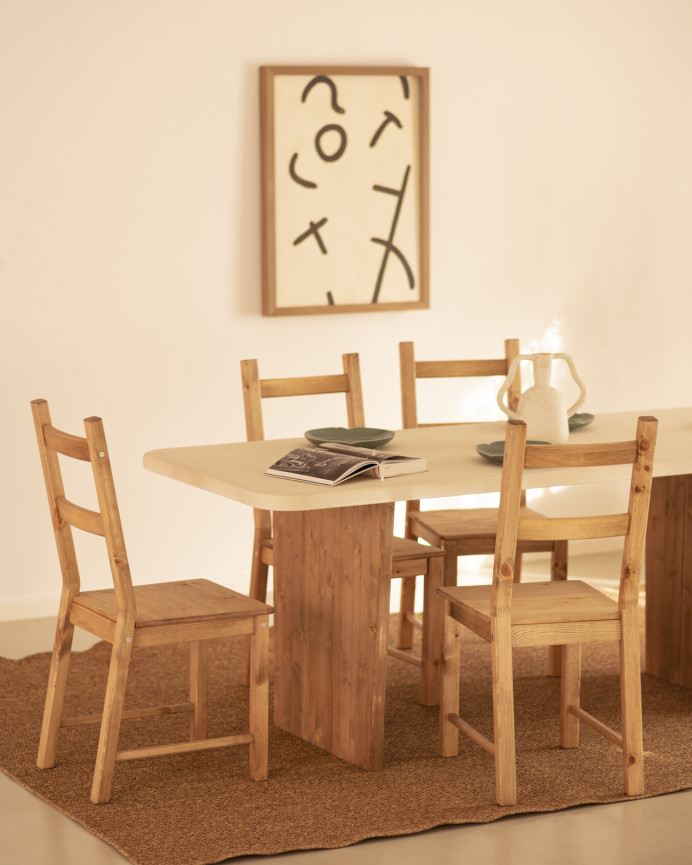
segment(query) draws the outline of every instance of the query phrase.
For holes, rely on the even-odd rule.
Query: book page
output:
[[[267,471],[272,474],[281,473],[282,475],[320,479],[330,483],[334,483],[361,467],[369,464],[372,465],[372,460],[359,458],[350,454],[333,452],[320,448],[297,448],[287,454],[270,467]]]

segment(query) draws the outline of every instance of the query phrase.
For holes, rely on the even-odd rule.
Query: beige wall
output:
[[[525,349],[560,347],[572,355],[589,391],[587,411],[690,404],[689,339],[692,299],[692,3],[683,0],[356,0],[340,4],[313,0],[1,0],[0,5],[0,248],[3,443],[0,619],[52,611],[59,578],[27,403],[39,395],[51,400],[55,422],[75,428],[88,413],[104,416],[114,460],[133,573],[139,582],[196,574],[243,589],[247,586],[250,516],[245,508],[144,472],[141,453],[156,447],[240,439],[244,436],[238,360],[257,355],[270,376],[337,368],[342,350],[362,353],[367,418],[373,426],[398,426],[397,341],[414,338],[422,354],[442,356],[495,354],[505,336],[519,336]],[[430,311],[267,319],[260,316],[258,169],[258,65],[322,62],[422,65],[431,67],[431,262],[432,305]],[[306,412],[274,423],[271,434],[286,435],[342,420],[341,416]],[[88,548],[84,584],[103,584],[93,548]]]

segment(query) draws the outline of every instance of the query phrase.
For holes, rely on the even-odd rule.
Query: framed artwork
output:
[[[260,68],[263,315],[282,315],[420,309],[429,307],[429,69],[412,67],[265,66]]]

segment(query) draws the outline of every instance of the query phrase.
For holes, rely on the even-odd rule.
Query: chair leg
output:
[[[554,542],[553,551],[551,555],[551,580],[566,580],[568,576],[568,542],[564,540]]]
[[[581,644],[562,645],[562,669],[560,711],[560,743],[562,748],[576,748],[579,744],[579,734],[580,730],[579,719],[570,710],[571,706],[579,708],[580,704]]]
[[[50,768],[54,766],[68,672],[74,628],[68,619],[69,612],[61,610],[57,623],[47,689],[37,761],[38,768]]]
[[[510,633],[499,635],[496,628],[491,643],[494,732],[494,746],[496,789],[496,800],[499,805],[513,805],[517,802],[513,686],[512,653]]]
[[[422,648],[421,704],[427,706],[437,706],[440,701],[441,659],[444,625],[444,609],[442,601],[436,590],[441,587],[443,579],[443,567],[441,558],[437,557],[428,559],[427,573],[424,577],[424,592]]]
[[[568,542],[563,540],[555,542],[551,556],[551,580],[566,580],[568,575]],[[549,646],[549,676],[559,676],[561,673],[562,655],[563,647],[559,646]]]
[[[254,736],[249,748],[250,777],[254,780],[266,780],[268,773],[268,669],[269,645],[269,616],[258,616],[255,621],[255,631],[250,638],[251,645],[250,666],[250,733]]]
[[[194,706],[190,728],[190,740],[194,741],[208,738],[208,641],[191,641],[190,646],[190,700]]]
[[[413,615],[415,611],[415,600],[416,576],[411,577],[402,577],[401,582],[400,605],[398,631],[397,648],[404,649],[411,649],[413,642],[413,626],[409,617]]]
[[[260,536],[256,533],[255,541],[253,547],[253,558],[252,563],[249,596],[266,603],[269,566],[261,560],[262,551],[260,544]],[[251,637],[248,636],[245,640],[243,670],[243,684],[247,686],[250,682],[250,661],[251,649],[250,647]]]
[[[262,561],[262,549],[256,540],[253,550],[253,557],[250,582],[249,596],[266,603],[269,565]]]
[[[116,631],[112,649],[101,727],[91,794],[91,800],[95,805],[109,802],[116,755],[118,738],[123,708],[132,644],[133,622],[119,622],[116,626]]]
[[[450,715],[459,716],[460,660],[460,631],[458,623],[449,613],[450,607],[449,602],[444,602],[444,607],[440,598],[439,602],[444,614],[444,639],[442,655],[440,710],[439,754],[444,757],[457,756],[459,748],[459,729],[449,720]]]
[[[636,614],[628,615],[626,611],[622,617],[622,638],[620,644],[620,673],[623,752],[624,790],[627,795],[642,795],[644,790],[642,717],[641,692],[641,677],[638,618]]]
[[[445,586],[456,586],[458,577],[458,557],[456,553],[445,549],[445,555],[443,560],[444,564],[444,568],[443,581]]]
[[[411,649],[413,644],[414,625],[411,620],[415,612],[415,600],[416,576],[401,578],[400,609],[398,621],[397,649]],[[411,540],[417,541],[418,537],[411,527],[409,516],[410,510],[415,503],[408,502],[406,506],[406,522],[405,537]]]

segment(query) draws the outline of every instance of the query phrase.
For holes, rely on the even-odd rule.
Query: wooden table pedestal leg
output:
[[[276,725],[364,769],[377,770],[382,766],[386,658],[394,505],[382,504],[309,511],[274,513],[274,695]]]
[[[692,475],[653,478],[646,549],[646,671],[651,674],[692,689]]]

